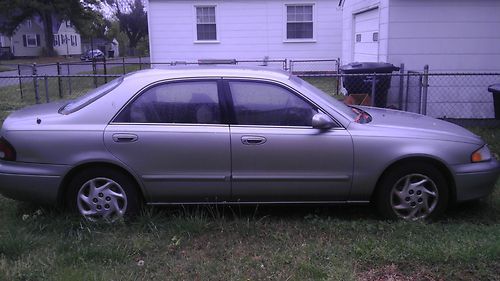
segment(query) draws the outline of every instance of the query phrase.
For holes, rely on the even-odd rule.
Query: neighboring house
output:
[[[16,57],[29,57],[38,56],[42,55],[43,47],[45,43],[45,36],[42,23],[34,18],[25,21],[18,26],[14,35],[7,40],[11,49],[12,54]],[[6,38],[6,36],[2,36]]]
[[[0,34],[0,43],[1,47],[9,47],[12,54],[16,57],[29,57],[42,56],[45,49],[45,34],[43,24],[37,17],[25,21],[18,26],[14,34],[10,37]],[[81,40],[79,35],[69,21],[59,21],[54,18],[52,30],[54,38],[54,49],[58,55],[77,55],[81,54]]]
[[[82,47],[80,34],[76,30],[70,21],[54,21],[53,32],[54,36],[53,43],[54,49],[58,55],[80,55],[82,52]]]
[[[341,0],[339,4],[343,14],[342,59],[344,63],[356,61],[379,61],[388,62],[398,65],[404,62],[406,69],[421,70],[427,63],[432,71],[500,71],[500,1],[496,0]]]
[[[314,59],[337,58],[341,56],[342,16],[336,0],[302,0],[294,1],[272,0],[259,0],[255,1],[237,0],[192,1],[178,0],[148,0],[148,19],[151,62],[167,62],[179,60],[186,61],[196,61],[200,59],[263,59],[267,57],[271,59]]]
[[[389,62],[398,66],[403,62],[406,70],[422,71],[425,65],[429,65],[431,72],[500,72],[500,1],[496,0],[341,0],[339,4],[343,11],[342,63],[361,61]],[[463,82],[465,78],[454,76],[430,76],[429,81],[429,90],[427,98],[427,114],[436,117],[465,118],[486,118],[493,117],[492,95],[487,91],[487,85],[499,82],[497,77],[491,76],[479,77],[480,83]],[[444,110],[442,103],[446,103],[448,110]],[[399,93],[390,93],[395,97]],[[397,84],[399,79],[393,79]]]

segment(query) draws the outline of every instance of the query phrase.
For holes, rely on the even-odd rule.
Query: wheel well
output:
[[[447,182],[449,190],[449,199],[450,203],[456,202],[456,197],[455,182],[453,177],[451,173],[447,167],[441,162],[435,159],[426,157],[412,157],[401,159],[393,163],[388,167],[384,171],[378,179],[374,190],[369,201],[374,202],[375,197],[380,187],[380,183],[387,173],[392,170],[395,166],[404,165],[407,163],[420,163],[433,166],[439,170],[444,177]]]
[[[103,162],[94,162],[90,163],[86,163],[75,167],[70,170],[64,177],[60,185],[58,197],[58,206],[64,206],[64,201],[66,197],[68,190],[69,185],[73,177],[78,173],[86,169],[91,168],[104,168],[113,169],[122,173],[127,176],[135,183],[135,187],[137,192],[141,198],[139,201],[144,200],[144,196],[138,182],[135,178],[130,172],[123,168],[117,165],[109,163]]]

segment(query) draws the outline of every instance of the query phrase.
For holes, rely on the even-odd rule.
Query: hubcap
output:
[[[411,174],[405,176],[398,180],[396,184],[393,186],[391,194],[391,206],[396,215],[406,220],[413,220],[424,219],[432,213],[436,207],[438,202],[438,190],[433,180],[426,176],[421,174]]]
[[[79,212],[87,219],[91,221],[96,221],[100,219],[113,222],[122,217],[127,209],[127,198],[123,189],[119,184],[112,180],[107,178],[94,178],[82,185],[77,195],[77,204]]]

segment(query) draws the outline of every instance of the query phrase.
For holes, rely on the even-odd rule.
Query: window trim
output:
[[[220,43],[219,39],[220,37],[218,20],[217,19],[218,12],[218,8],[217,4],[208,3],[206,4],[194,5],[193,14],[194,12],[194,21],[193,32],[194,38],[193,43],[196,44],[216,44]],[[197,8],[203,8],[206,7],[213,7],[214,9],[215,22],[216,32],[216,37],[215,39],[205,40],[199,40],[198,37],[197,26],[198,28],[197,15]]]
[[[316,4],[315,2],[293,2],[284,4],[283,15],[284,22],[283,27],[283,43],[317,43],[316,37],[317,39],[316,33],[317,27]],[[288,25],[287,27],[288,21],[288,6],[312,6],[312,21],[313,27],[312,38],[287,38]]]
[[[37,35],[38,34],[32,33],[27,33],[25,34],[26,38],[26,48],[36,48],[40,46],[40,42],[37,40],[39,39]],[[29,38],[27,37],[34,37],[35,41],[35,45],[29,44]]]
[[[340,122],[339,122],[330,114],[326,111],[320,106],[309,98],[301,93],[295,89],[284,83],[278,81],[266,79],[253,78],[233,77],[223,77],[222,82],[224,85],[224,89],[225,99],[228,103],[229,109],[229,118],[230,116],[229,124],[232,126],[244,127],[265,128],[280,128],[303,129],[315,129],[311,126],[297,126],[275,125],[266,125],[258,124],[260,125],[237,124],[236,121],[233,101],[229,83],[234,81],[241,82],[253,82],[258,83],[269,84],[274,86],[281,87],[305,102],[318,111],[318,113],[322,113],[330,117],[336,126],[329,130],[341,129],[345,129]]]
[[[228,126],[229,123],[227,103],[225,100],[224,89],[223,91],[222,80],[220,77],[200,77],[198,78],[179,78],[163,80],[157,81],[147,85],[135,93],[117,112],[111,119],[108,125],[133,125],[178,126]],[[140,96],[144,94],[151,89],[158,86],[175,83],[182,83],[184,82],[215,82],[217,86],[218,96],[219,101],[218,102],[220,110],[221,117],[221,121],[219,124],[209,123],[208,124],[202,123],[154,123],[150,122],[146,123],[138,122],[121,122],[115,121],[118,116],[132,103],[136,101]]]

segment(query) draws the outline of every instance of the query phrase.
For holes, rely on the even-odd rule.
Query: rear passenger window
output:
[[[312,118],[317,111],[315,108],[298,96],[284,88],[277,85],[261,82],[233,81],[229,83],[234,106],[235,116],[237,124],[246,125],[263,125],[286,126],[312,126]]]
[[[194,81],[190,82],[175,82],[156,86],[146,91],[131,103],[120,113],[114,122],[149,123],[177,123],[200,124],[217,124],[221,122],[221,115],[218,96],[217,85],[216,81]]]

